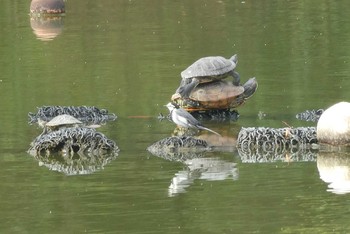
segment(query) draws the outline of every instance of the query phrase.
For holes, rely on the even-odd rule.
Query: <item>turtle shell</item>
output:
[[[51,128],[68,125],[82,124],[83,123],[74,117],[70,115],[64,114],[63,114],[55,117],[47,123],[46,124],[47,127],[51,127]]]
[[[188,111],[215,110],[236,108],[245,102],[245,100],[254,94],[256,90],[258,85],[255,78],[251,78],[242,86],[236,86],[232,84],[232,82],[220,80],[215,82],[205,83],[199,84],[191,93],[188,99],[179,97],[180,96],[174,96],[173,102],[174,102],[184,109]]]
[[[244,86],[236,86],[231,83],[233,82],[217,81],[215,82],[200,84],[191,92],[189,99],[184,99],[180,98],[173,100],[183,108],[189,111],[205,110],[214,109],[225,109],[232,108],[236,106],[235,101],[244,91]]]
[[[219,56],[211,56],[202,58],[198,60],[188,67],[188,68],[181,72],[181,77],[184,79],[190,79],[195,77],[199,79],[201,83],[208,82],[219,79],[222,79],[226,77],[235,69],[237,60],[237,56],[235,55],[229,59]]]

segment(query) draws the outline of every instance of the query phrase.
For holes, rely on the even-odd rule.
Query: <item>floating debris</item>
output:
[[[319,109],[315,110],[307,110],[303,112],[297,114],[296,117],[297,119],[305,121],[317,122],[324,111],[324,109]]]
[[[43,106],[39,108],[37,113],[28,113],[29,119],[29,124],[37,123],[40,121],[48,122],[56,116],[65,114],[70,115],[76,118],[80,121],[86,124],[103,124],[109,121],[114,121],[117,117],[114,113],[110,114],[106,109],[100,109],[96,107],[92,106]]]
[[[212,149],[208,145],[206,141],[192,137],[188,136],[182,136],[180,137],[175,136],[171,137],[167,137],[153,144],[146,149],[154,155],[165,159],[171,161],[180,161],[182,162],[188,159],[202,157],[204,152],[210,151]]]

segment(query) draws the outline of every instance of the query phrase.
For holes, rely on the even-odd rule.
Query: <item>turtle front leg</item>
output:
[[[179,87],[175,92],[180,94],[182,98],[189,98],[190,94],[195,87],[200,83],[198,79],[194,78],[193,78],[191,82],[187,84],[185,84]]]
[[[240,84],[240,77],[239,73],[233,70],[231,73],[231,74],[233,78],[233,83],[235,86],[239,86]]]
[[[181,87],[183,87],[191,82],[191,79],[182,79],[179,86],[176,91],[175,93],[180,93],[183,88]]]

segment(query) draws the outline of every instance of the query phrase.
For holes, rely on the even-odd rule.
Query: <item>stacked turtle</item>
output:
[[[181,72],[182,79],[180,85],[172,96],[171,101],[184,109],[190,112],[221,110],[223,111],[235,108],[241,105],[250,97],[254,94],[258,86],[258,84],[255,78],[251,78],[243,85],[240,84],[240,75],[235,71],[238,61],[238,56],[235,54],[229,59],[219,56],[213,56],[201,58],[188,67],[188,68]],[[233,78],[232,82],[225,80],[222,80],[230,76]]]

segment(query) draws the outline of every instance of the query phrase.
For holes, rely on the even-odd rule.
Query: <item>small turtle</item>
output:
[[[245,100],[252,96],[255,92],[258,86],[255,77],[250,79],[242,86],[234,86],[231,82],[225,81],[218,81],[209,83],[199,84],[190,94],[189,98],[182,98],[173,94],[173,102],[177,104],[184,109],[188,111],[215,110],[235,108],[239,106],[245,102]]]
[[[240,82],[240,78],[238,73],[234,70],[236,67],[238,60],[236,53],[229,59],[219,56],[211,56],[202,58],[198,60],[191,65],[181,73],[182,80],[180,86],[176,91],[182,98],[188,98],[191,92],[198,84],[210,82],[223,79],[231,75],[233,78],[233,84],[238,86]]]
[[[48,122],[45,123],[44,121],[40,120],[38,120],[39,125],[43,127],[47,132],[47,130],[54,131],[59,129],[63,127],[76,127],[82,125],[82,122],[70,115],[64,114],[63,114],[55,117]]]

